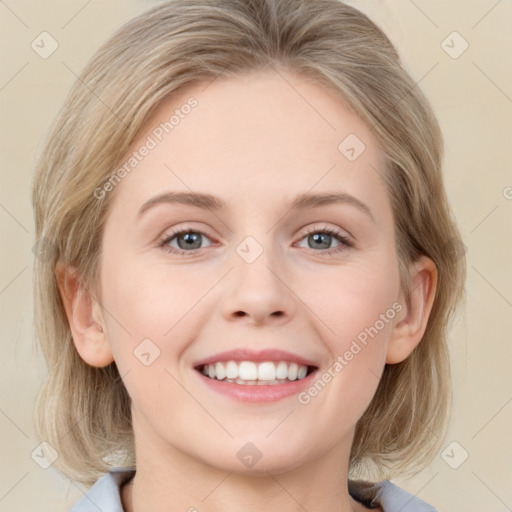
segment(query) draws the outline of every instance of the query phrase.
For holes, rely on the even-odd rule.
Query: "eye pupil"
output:
[[[321,245],[323,238],[323,244],[326,246],[320,248],[329,248],[331,235],[330,235],[326,233],[319,234],[321,233],[316,233],[312,235],[310,235],[310,239],[311,237],[315,243],[320,243]],[[326,242],[324,237],[328,237]]]
[[[323,230],[315,230],[306,235],[308,243],[309,249],[316,249],[320,253],[330,254],[334,252],[338,252],[352,246],[341,234],[325,229]],[[172,247],[170,244],[174,239],[178,246],[174,252],[179,253],[181,249],[181,254],[190,253],[194,254],[194,251],[201,249],[203,238],[205,236],[201,231],[197,232],[185,229],[168,236],[160,245],[165,246],[169,245],[169,252],[173,252]],[[339,240],[339,247],[331,248],[331,244],[334,239]]]
[[[177,237],[178,242],[178,246],[182,249],[199,248],[201,244],[200,239],[201,235],[199,233],[189,232]],[[199,244],[198,247],[193,247],[194,243],[197,243],[199,240]],[[185,242],[182,246],[181,240],[184,238]]]

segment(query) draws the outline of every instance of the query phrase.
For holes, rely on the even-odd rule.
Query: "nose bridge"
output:
[[[247,235],[235,248],[235,252],[233,256],[234,266],[231,285],[224,300],[223,309],[224,315],[230,318],[244,316],[251,317],[254,322],[260,323],[275,317],[292,317],[294,309],[294,302],[293,295],[286,283],[286,277],[283,273],[283,262],[279,259],[280,250],[275,245],[275,238],[273,230],[262,230],[256,235]]]
[[[258,242],[253,236],[248,236],[237,246],[236,251],[238,258],[236,265],[238,267],[237,272],[237,276],[238,286],[245,286],[249,284],[251,289],[256,290],[260,288],[267,293],[279,287],[278,282],[281,282],[278,278],[280,264],[276,255],[278,252],[273,245],[272,237],[268,236],[263,243]]]

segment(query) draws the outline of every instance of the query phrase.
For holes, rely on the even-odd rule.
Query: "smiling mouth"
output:
[[[230,360],[208,364],[199,365],[195,369],[208,378],[228,383],[247,385],[275,385],[284,384],[304,379],[318,368],[314,366],[308,366],[286,361],[265,361],[257,363],[252,361],[238,361]]]

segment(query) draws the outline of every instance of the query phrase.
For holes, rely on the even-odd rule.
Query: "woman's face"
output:
[[[102,314],[112,353],[131,399],[139,463],[143,457],[155,464],[179,453],[223,470],[283,472],[328,455],[348,457],[355,425],[372,399],[384,367],[393,324],[399,320],[399,280],[392,212],[383,180],[384,159],[366,125],[324,89],[294,75],[269,71],[215,80],[186,90],[159,106],[125,160],[125,175],[110,193],[114,195],[104,234],[100,273]],[[260,373],[256,384],[220,382],[226,371],[234,378],[235,372],[247,382]],[[271,385],[267,380],[286,375],[286,381]],[[308,367],[305,379],[289,381],[298,371],[301,378]]]

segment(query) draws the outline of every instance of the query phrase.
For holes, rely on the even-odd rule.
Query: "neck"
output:
[[[282,486],[282,483],[276,479],[276,485],[281,486],[284,495],[279,499],[272,502],[279,505],[280,509],[299,511],[330,510],[338,512],[360,512],[368,510],[349,496],[347,503],[343,504],[338,500],[329,508],[325,505],[316,503],[316,508],[306,507]],[[141,494],[142,498],[139,497],[138,486],[136,493],[136,500],[134,496],[135,479],[131,479],[122,489],[122,503],[124,512],[133,512],[143,510],[147,510],[147,494],[143,492]],[[200,500],[188,499],[189,502],[199,504],[200,508],[189,506],[186,512],[212,512],[218,510],[225,510],[236,509],[228,503],[214,505],[213,507],[206,506],[202,503],[209,497],[207,496]],[[250,502],[254,503],[254,510],[261,510],[260,506],[267,508],[272,507],[271,503],[265,490],[260,490],[257,499],[248,500],[244,503]],[[285,506],[285,502],[295,501],[295,505],[289,503],[291,506]],[[173,510],[178,505],[173,505],[165,510]],[[284,494],[288,494],[289,499],[287,500]]]
[[[264,510],[278,510],[282,512],[359,512],[367,510],[364,506],[352,499],[348,491],[348,471],[350,451],[354,433],[353,428],[334,445],[303,446],[299,453],[280,453],[279,444],[264,445],[264,441],[255,440],[264,455],[252,468],[245,468],[236,455],[244,441],[232,439],[229,443],[224,443],[221,456],[215,459],[211,454],[203,451],[194,452],[194,445],[187,451],[156,434],[140,415],[134,414],[136,474],[130,483],[122,488],[121,496],[125,512],[168,512],[178,510],[190,512],[238,512],[241,508],[246,512],[260,512]]]
[[[280,512],[318,511],[327,512],[359,512],[368,510],[348,494],[347,479],[347,471],[342,470],[338,459],[335,465],[326,465],[324,459],[311,462],[305,467],[298,467],[287,472],[267,471],[256,476],[221,470],[207,466],[193,460],[187,463],[183,460],[184,454],[178,454],[173,463],[164,469],[160,465],[138,462],[136,474],[132,480],[122,488],[121,496],[125,512],[141,512],[145,510],[156,512],[168,512],[174,510],[182,510],[190,512],[234,512],[242,509],[247,512],[259,512],[263,510],[280,510]],[[339,467],[334,472],[331,467]]]

